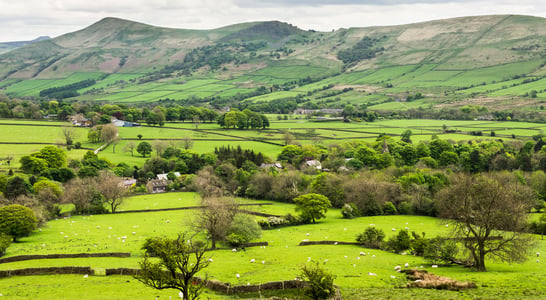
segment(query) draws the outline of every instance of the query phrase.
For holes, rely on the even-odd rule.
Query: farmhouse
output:
[[[168,180],[160,179],[152,179],[147,182],[146,187],[146,188],[149,193],[163,193],[167,191],[167,189],[169,182]]]

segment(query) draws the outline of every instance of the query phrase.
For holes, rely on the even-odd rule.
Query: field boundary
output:
[[[202,209],[206,207],[204,206],[187,206],[189,207],[167,208],[156,209],[134,210],[129,210],[117,211],[113,214],[130,213],[136,213],[155,212],[168,211],[183,210]],[[273,203],[257,203],[255,204],[252,203],[248,204],[240,204],[236,205],[237,207],[246,206],[254,206],[273,205]],[[240,210],[243,212],[249,214],[254,214],[259,216],[263,213],[256,213],[244,210]],[[262,215],[269,216],[273,216],[275,215],[270,215],[264,214]]]
[[[47,259],[77,258],[102,257],[119,257],[117,258],[126,257],[130,257],[130,253],[122,252],[108,252],[106,253],[86,253],[64,254],[57,254],[35,255],[26,255],[14,256],[0,259],[0,264],[5,263],[24,261],[28,260]]]
[[[268,290],[300,289],[306,286],[307,282],[300,280],[289,280],[263,283],[259,284],[233,286],[229,283],[225,283],[218,280],[204,280],[199,277],[194,277],[193,281],[197,283],[203,282],[205,287],[213,291],[228,294],[235,294],[257,292]],[[81,267],[68,266],[64,267],[32,268],[10,270],[0,270],[0,278],[16,276],[51,275],[65,275],[76,274],[95,275],[95,270],[90,267]],[[140,273],[141,269],[121,268],[115,268],[111,269],[104,269],[104,276],[117,275],[134,276]],[[339,290],[336,286],[336,294],[335,299],[341,299]],[[163,272],[170,274],[168,271]]]

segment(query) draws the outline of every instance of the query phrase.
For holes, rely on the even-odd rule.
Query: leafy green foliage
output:
[[[326,213],[331,206],[331,204],[329,200],[326,196],[314,193],[310,193],[308,194],[302,195],[294,199],[294,203],[296,204],[296,212],[300,212],[302,219],[308,222],[316,223],[316,220],[326,217]]]
[[[385,235],[384,231],[373,226],[370,226],[363,232],[359,234],[356,239],[362,246],[367,248],[382,249],[383,247]]]
[[[386,245],[388,249],[389,249],[397,253],[399,253],[403,251],[408,250],[411,248],[411,238],[407,230],[400,230],[396,236],[393,236],[388,240]]]
[[[335,294],[335,290],[334,281],[336,276],[321,268],[318,262],[314,264],[304,265],[301,270],[302,271],[301,278],[307,281],[309,285],[304,288],[304,294],[310,298],[314,300],[328,299]]]
[[[0,256],[3,256],[11,243],[11,238],[7,235],[3,233],[0,233]]]
[[[37,226],[37,221],[36,217],[34,213],[31,209],[21,205],[16,204],[13,204],[0,208],[0,233],[8,235],[12,237],[14,242],[18,239],[17,238],[28,236]]]
[[[78,82],[59,87],[55,87],[42,90],[39,94],[40,97],[47,97],[51,98],[62,99],[77,96],[80,94],[76,91],[93,85],[97,82],[93,79],[87,79]]]
[[[136,150],[139,153],[144,157],[146,157],[146,155],[151,154],[152,150],[152,146],[150,143],[146,142],[143,142],[139,143]]]
[[[380,39],[372,38],[366,36],[361,40],[350,49],[342,50],[337,53],[337,57],[341,60],[346,64],[348,64],[359,61],[363,59],[370,59],[375,57],[376,55],[384,50],[383,47],[378,47],[376,46]]]
[[[147,256],[139,263],[141,272],[134,277],[143,283],[156,289],[163,289],[170,288],[180,290],[183,294],[183,299],[198,299],[205,282],[194,277],[197,273],[208,266],[211,263],[205,255],[206,251],[205,245],[199,242],[194,241],[185,234],[181,234],[177,239],[161,238],[157,237],[148,239],[145,244],[147,253],[152,253],[161,260],[158,262],[152,262]]]
[[[430,240],[425,250],[423,255],[425,258],[430,260],[433,264],[442,263],[448,264],[454,261],[459,251],[458,247],[456,242],[450,239],[445,238],[441,237],[437,237]]]
[[[237,214],[234,218],[228,231],[227,241],[233,246],[240,246],[253,240],[261,237],[261,228],[258,224],[250,215],[244,214]]]

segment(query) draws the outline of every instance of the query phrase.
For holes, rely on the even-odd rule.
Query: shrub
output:
[[[424,252],[424,258],[428,259],[433,263],[452,263],[455,259],[456,255],[458,254],[459,250],[456,243],[452,240],[445,238],[441,237],[437,237],[430,240]]]
[[[418,233],[412,232],[413,239],[411,240],[410,244],[413,251],[413,254],[419,256],[423,256],[425,251],[425,250],[428,246],[429,241],[425,238],[425,234],[424,231],[420,237]]]
[[[385,233],[380,229],[370,226],[364,232],[359,234],[356,239],[358,243],[359,243],[364,247],[370,248],[381,249],[382,248],[384,243]]]
[[[412,215],[414,212],[412,204],[406,201],[399,203],[399,208],[398,210],[400,215]]]
[[[333,282],[336,276],[332,274],[321,268],[318,262],[312,265],[306,265],[302,267],[302,273],[301,275],[302,279],[308,281],[309,285],[304,288],[304,293],[310,298],[315,300],[324,299],[328,299],[335,294],[335,288]]]
[[[343,218],[350,219],[354,218],[356,216],[358,211],[355,205],[351,203],[345,203],[341,211]]]
[[[403,251],[408,250],[411,248],[411,238],[407,230],[400,230],[397,235],[390,238],[387,242],[387,248],[397,253],[399,253]]]
[[[386,215],[396,215],[398,213],[395,206],[394,206],[392,202],[386,202],[383,207],[383,214]]]
[[[2,233],[0,233],[0,256],[6,255],[5,254],[5,253],[11,242],[11,238],[9,236]]]
[[[231,246],[239,246],[243,244],[247,243],[254,239],[261,237],[261,228],[255,220],[250,216],[246,214],[237,214],[234,218],[231,226],[228,231],[228,235],[227,239]]]
[[[13,204],[0,208],[0,233],[11,236],[15,243],[17,238],[27,236],[35,229],[36,229],[38,221],[37,220],[34,212],[30,208],[17,204]]]

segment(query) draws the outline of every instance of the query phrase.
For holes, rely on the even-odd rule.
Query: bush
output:
[[[280,227],[284,226],[286,223],[285,219],[277,217],[269,217],[266,219],[262,219],[258,221],[258,226],[259,224],[262,229],[266,229]]]
[[[399,208],[398,210],[400,215],[413,215],[414,211],[412,204],[406,201],[399,203]]]
[[[301,275],[302,279],[308,281],[309,285],[304,288],[304,293],[310,298],[315,300],[324,299],[328,299],[335,294],[335,288],[333,282],[336,276],[332,274],[321,268],[318,262],[313,265],[306,265],[302,267],[302,273]]]
[[[424,252],[424,258],[430,260],[433,264],[440,263],[451,263],[455,260],[457,253],[458,255],[459,250],[455,241],[445,238],[441,237],[437,237],[430,240]]]
[[[401,230],[397,235],[390,238],[387,242],[387,248],[397,253],[399,253],[403,251],[408,250],[411,248],[411,238],[407,230]]]
[[[0,233],[0,256],[4,256],[7,249],[11,243],[11,239],[9,236],[2,233]]]
[[[418,233],[412,232],[413,239],[411,240],[410,244],[413,251],[413,254],[419,256],[423,256],[425,251],[425,250],[428,246],[429,241],[425,238],[425,234],[424,231],[420,237]]]
[[[36,217],[34,212],[29,208],[21,205],[13,204],[0,208],[0,233],[7,235],[12,237],[15,243],[17,238],[22,237],[28,236],[37,226],[38,221]]]
[[[364,247],[377,249],[381,249],[382,248],[384,243],[385,234],[382,229],[378,229],[374,227],[368,227],[364,232],[359,234],[356,239],[358,243],[359,243]]]
[[[257,238],[261,237],[261,228],[255,220],[250,216],[246,214],[237,214],[234,218],[231,226],[228,231],[228,237],[227,239],[231,246],[239,246]]]
[[[357,216],[357,213],[358,211],[355,205],[351,203],[345,203],[341,211],[343,218],[350,219],[351,219]]]
[[[394,206],[392,202],[386,202],[383,207],[383,214],[386,215],[396,215],[398,213],[395,206]]]

